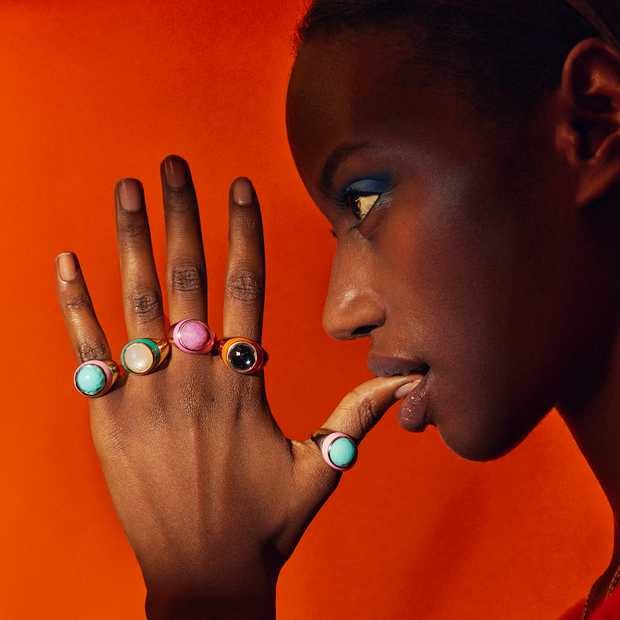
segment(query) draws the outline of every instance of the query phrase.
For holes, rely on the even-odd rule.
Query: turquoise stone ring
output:
[[[76,385],[80,391],[84,394],[91,396],[99,394],[105,386],[106,382],[106,376],[104,371],[99,366],[90,364],[81,367],[76,375]]]
[[[328,455],[331,462],[338,467],[343,468],[349,468],[355,459],[357,454],[357,448],[353,441],[347,437],[342,436],[335,439],[329,446]]]
[[[333,469],[340,471],[346,471],[354,465],[357,459],[357,445],[354,439],[345,433],[332,431],[328,429],[321,428],[314,431],[311,438],[319,448],[326,463]]]
[[[89,360],[78,367],[74,374],[74,384],[78,392],[83,395],[89,397],[99,397],[106,393],[112,386],[118,376],[118,365],[112,361]]]

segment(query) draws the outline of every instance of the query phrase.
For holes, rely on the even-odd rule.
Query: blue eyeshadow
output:
[[[345,192],[357,192],[370,195],[377,194],[383,194],[389,186],[391,181],[386,179],[362,179],[352,183],[346,187]]]

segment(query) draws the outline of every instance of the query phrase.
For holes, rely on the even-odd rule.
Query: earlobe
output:
[[[566,112],[561,133],[561,144],[566,149],[569,162],[578,176],[579,184],[577,201],[580,206],[585,206],[600,198],[620,181],[620,55],[601,39],[588,39],[579,43],[568,56],[565,62],[559,94],[565,104],[563,108]]]

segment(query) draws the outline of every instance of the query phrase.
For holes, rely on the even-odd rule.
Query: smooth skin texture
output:
[[[620,58],[611,48],[596,38],[580,42],[567,58],[559,87],[524,123],[483,119],[455,86],[438,81],[421,89],[425,77],[413,63],[403,67],[394,31],[365,31],[363,35],[347,32],[329,40],[310,39],[301,46],[289,85],[287,116],[290,147],[307,190],[334,228],[338,243],[324,316],[325,329],[336,339],[371,337],[368,365],[379,376],[422,362],[429,365],[424,423],[435,425],[449,448],[472,461],[500,457],[521,442],[553,406],[557,406],[608,496],[617,519],[620,514],[620,412],[618,327],[620,316]],[[387,179],[387,189],[372,195],[373,208],[367,209],[368,192],[349,197],[350,210],[341,196],[361,180]],[[614,556],[593,595],[591,609],[596,608],[620,562],[620,543],[616,537]],[[409,431],[421,428],[405,415],[400,424]],[[360,222],[361,206],[367,214]]]
[[[326,465],[315,443],[291,441],[283,435],[272,416],[266,399],[263,373],[244,377],[229,370],[217,355],[189,355],[174,349],[161,368],[147,376],[122,376],[108,395],[90,400],[92,434],[114,505],[141,567],[147,588],[146,615],[151,618],[273,618],[275,614],[275,589],[278,573],[316,512],[339,483],[340,475]],[[193,317],[207,322],[207,279],[197,202],[189,168],[182,158],[170,155],[161,165],[167,239],[166,281],[170,322]],[[241,177],[232,184],[230,198],[229,241],[222,337],[241,336],[261,342],[265,271],[260,209],[251,182]],[[136,179],[123,179],[114,190],[127,338],[163,338],[166,332],[161,291],[154,263],[142,185]],[[72,252],[57,257],[57,292],[77,362],[113,357],[95,314],[80,266]],[[396,399],[395,390],[411,382],[411,376],[370,380],[346,396],[324,426],[346,432],[359,441]]]

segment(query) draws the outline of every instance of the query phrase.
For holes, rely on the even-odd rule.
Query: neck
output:
[[[601,576],[592,594],[590,609],[594,609],[605,597],[608,588],[620,565],[620,381],[620,347],[616,345],[613,357],[603,381],[599,378],[599,387],[594,395],[589,397],[585,404],[558,407],[564,420],[606,495],[614,514],[614,549],[608,568]]]

